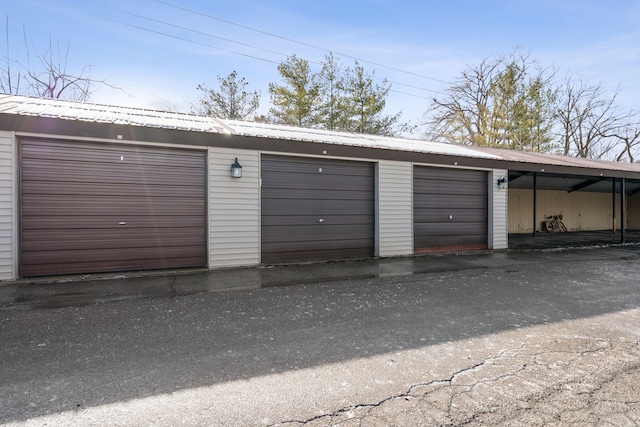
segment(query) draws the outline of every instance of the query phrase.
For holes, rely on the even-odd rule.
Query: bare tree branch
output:
[[[103,85],[113,89],[123,91],[105,80],[98,80],[91,77],[91,65],[84,65],[79,72],[72,72],[67,69],[70,59],[70,47],[69,42],[63,50],[59,42],[55,45],[50,37],[49,46],[40,53],[33,47],[36,54],[33,58],[28,40],[26,29],[23,24],[24,49],[21,51],[22,57],[12,57],[10,48],[9,31],[9,19],[7,15],[5,22],[6,44],[6,54],[3,58],[3,67],[0,74],[0,89],[3,93],[48,98],[87,101],[96,85]]]
[[[633,116],[631,112],[621,111],[617,104],[616,99],[620,90],[619,85],[611,96],[605,95],[602,84],[589,84],[579,77],[574,75],[570,75],[566,78],[557,112],[560,130],[559,137],[562,142],[563,154],[586,158],[603,159],[610,159],[615,156],[610,155],[616,150],[620,138],[614,136],[624,133]]]

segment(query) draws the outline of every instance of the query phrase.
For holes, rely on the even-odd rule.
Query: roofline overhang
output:
[[[0,113],[0,130],[59,139],[72,138],[87,138],[117,141],[122,140],[130,142],[233,148],[305,155],[326,156],[403,161],[465,168],[504,169],[515,171],[570,175],[593,176],[605,178],[622,178],[640,180],[640,172],[594,167],[582,167],[548,164],[540,162],[532,163],[493,158],[471,157],[448,154],[430,153],[324,142],[237,135],[192,130],[174,129],[123,124],[77,120],[6,113]]]

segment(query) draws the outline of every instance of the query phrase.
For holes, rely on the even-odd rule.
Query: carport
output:
[[[530,153],[507,150],[488,150],[498,154],[508,162],[508,231],[510,248],[579,246],[583,245],[640,242],[640,179],[637,165],[536,153]],[[561,216],[567,232],[546,232],[544,225],[545,219],[555,215]]]

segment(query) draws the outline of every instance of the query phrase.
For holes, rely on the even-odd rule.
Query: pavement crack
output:
[[[533,410],[549,423],[580,421],[596,407],[609,404],[611,413],[622,417],[634,411],[638,404],[636,396],[618,396],[618,387],[640,378],[640,363],[634,360],[639,341],[625,342],[564,336],[541,337],[526,336],[519,345],[507,348],[478,362],[454,371],[448,376],[410,385],[404,392],[394,394],[374,402],[348,405],[332,412],[318,415],[305,420],[291,420],[273,424],[271,426],[343,426],[394,425],[389,414],[416,412],[429,415],[421,421],[427,425],[468,425],[501,424],[516,420],[524,420]],[[550,403],[569,402],[570,407],[559,406],[549,411]],[[613,366],[602,366],[601,361],[613,357],[616,362]]]
[[[284,426],[289,425],[300,426],[309,425],[324,420],[330,421],[321,425],[334,425],[338,426],[346,422],[353,422],[354,418],[359,418],[361,424],[374,408],[378,408],[394,400],[402,400],[409,401],[415,398],[421,400],[428,396],[431,392],[420,394],[414,392],[420,388],[437,387],[434,391],[439,390],[438,386],[447,387],[451,387],[462,390],[454,392],[449,400],[449,421],[456,419],[451,409],[455,406],[454,401],[457,395],[463,394],[471,390],[465,390],[465,388],[472,390],[473,386],[463,385],[455,385],[454,383],[458,377],[467,373],[481,368],[486,365],[491,364],[498,360],[505,358],[508,353],[521,350],[527,345],[526,339],[523,343],[516,347],[506,349],[502,351],[497,355],[486,358],[482,361],[475,364],[452,373],[448,379],[436,379],[426,382],[410,385],[406,392],[396,394],[375,402],[355,404],[344,407],[330,413],[322,414],[303,420],[288,420],[270,424],[270,427]],[[363,412],[360,410],[364,410],[363,414],[356,415],[354,412]],[[512,373],[500,376],[512,376]],[[477,382],[490,382],[490,380],[485,380]],[[344,420],[339,420],[340,416],[344,416]],[[525,368],[519,367],[520,370]]]

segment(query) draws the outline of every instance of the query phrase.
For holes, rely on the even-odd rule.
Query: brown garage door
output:
[[[453,169],[422,167],[414,167],[414,251],[419,252],[438,250],[482,249],[487,247],[488,233],[488,172]]]
[[[205,180],[206,163],[205,152],[165,148],[27,139],[21,142],[20,198],[20,268],[22,277],[50,275],[166,268],[197,267],[206,265]]]
[[[274,156],[263,156],[261,169],[262,179],[262,223],[261,227],[262,249],[262,262],[266,264],[371,257],[374,253],[374,167],[370,163]]]

